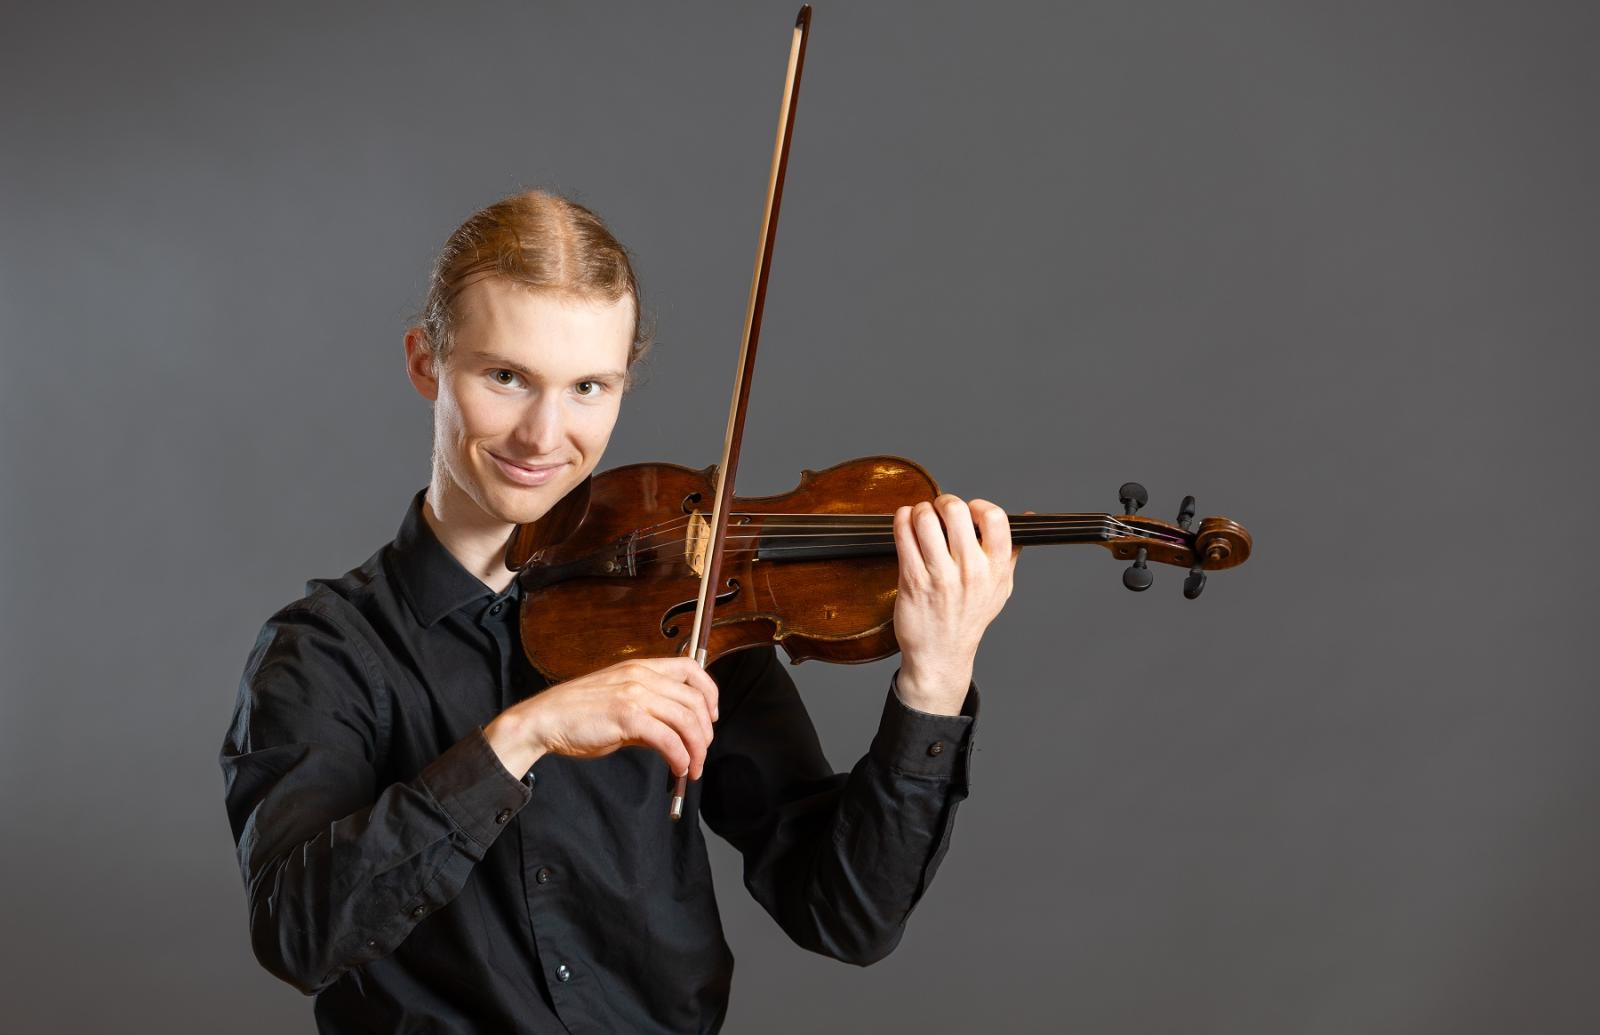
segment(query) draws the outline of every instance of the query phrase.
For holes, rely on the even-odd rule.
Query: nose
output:
[[[528,407],[518,424],[516,439],[519,449],[524,450],[523,459],[549,457],[559,452],[564,436],[564,427],[560,393],[546,391],[537,393],[528,403]]]

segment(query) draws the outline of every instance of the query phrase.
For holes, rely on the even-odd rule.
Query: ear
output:
[[[426,335],[421,326],[413,326],[407,330],[404,341],[405,345],[407,373],[412,384],[423,397],[431,402],[438,400],[438,376],[433,357],[428,349]]]

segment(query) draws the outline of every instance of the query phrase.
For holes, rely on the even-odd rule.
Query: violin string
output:
[[[803,560],[806,558],[797,558],[793,555],[814,551],[825,551],[838,548],[836,544],[817,544],[812,546],[794,546],[784,547],[782,556],[768,559],[770,563],[786,560]],[[642,559],[635,563],[635,572],[664,565],[685,563],[680,556],[673,554]],[[1185,544],[1172,544],[1181,546]]]
[[[1086,517],[1067,520],[1025,525],[1013,531],[1013,541],[1029,541],[1059,533],[1099,529],[1108,533],[1119,533],[1131,538],[1142,538],[1180,546],[1189,546],[1188,540],[1163,530],[1131,526],[1108,516]],[[731,542],[752,539],[772,541],[814,538],[857,538],[865,535],[884,534],[892,541],[892,526],[881,522],[843,522],[782,525],[776,528],[760,528],[748,534],[732,529],[725,539]],[[632,543],[634,552],[683,543],[684,538],[673,533],[657,533]],[[802,531],[809,528],[826,529],[820,532]]]
[[[865,542],[839,543],[839,538],[851,538],[824,534],[806,534],[790,538],[801,539],[829,539],[833,541],[812,545],[782,546],[782,556],[774,559],[778,560],[792,558],[795,554],[813,551],[836,549],[842,546],[877,545],[892,541],[892,537],[886,539],[858,536],[853,538],[869,540]],[[1020,536],[1014,536],[1012,541],[1024,543],[1035,540],[1048,538],[1066,525],[1048,525],[1043,529],[1028,529]],[[651,566],[681,563],[681,559],[675,554],[642,559],[636,562],[635,571]],[[757,551],[763,538],[760,534],[728,536],[729,541],[755,540]],[[1189,543],[1170,537],[1164,537],[1158,541],[1182,548],[1189,548]],[[1095,522],[1081,522],[1072,527],[1076,531],[1093,530]],[[747,549],[737,545],[735,549]]]
[[[759,530],[748,533],[733,530],[724,538],[728,543],[750,540],[766,541],[775,545],[794,540],[827,539],[836,542],[843,539],[858,539],[878,537],[879,541],[893,542],[893,530],[880,525],[858,524],[846,526],[811,526],[828,529],[824,531],[799,531],[792,527],[776,530]],[[1010,537],[1015,541],[1037,541],[1067,532],[1101,531],[1109,535],[1119,531],[1127,535],[1180,545],[1187,545],[1181,538],[1159,533],[1145,533],[1101,520],[1085,520],[1076,522],[1064,522],[1015,530]],[[634,553],[685,544],[685,539],[679,535],[666,538],[652,537],[654,541],[634,544]]]
[[[885,527],[892,528],[893,515],[737,514],[729,518],[746,518],[781,519],[775,527],[764,523],[757,535],[776,536],[788,534],[806,534],[795,530],[815,528],[828,529],[826,534],[857,529],[879,530]],[[1161,530],[1129,525],[1108,514],[1067,516],[1055,521],[1026,521],[1016,526],[1012,534],[1025,530],[1057,530],[1089,524],[1106,524],[1109,528],[1134,537],[1142,536],[1170,542],[1182,542],[1181,538]],[[643,528],[634,534],[632,545],[635,550],[654,548],[666,542],[682,541],[677,526],[686,526],[691,519],[687,516]],[[1050,515],[1022,515],[1023,518],[1050,518]],[[782,521],[786,518],[804,518],[803,522]],[[727,538],[740,537],[733,528]]]

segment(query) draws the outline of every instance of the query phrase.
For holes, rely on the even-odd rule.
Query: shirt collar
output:
[[[423,504],[427,491],[424,487],[413,496],[392,546],[395,570],[402,590],[413,612],[424,627],[431,627],[442,617],[479,598],[493,596],[493,591],[478,578],[466,570],[438,539],[423,515]],[[514,592],[517,584],[514,580],[508,594]]]

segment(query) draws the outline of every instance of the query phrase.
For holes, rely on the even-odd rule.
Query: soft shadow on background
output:
[[[1171,519],[1184,493],[1255,532],[1257,556],[1186,602],[1171,568],[1142,596],[1121,589],[1119,561],[1087,548],[1032,550],[979,658],[980,747],[950,853],[896,954],[863,971],[795,949],[743,891],[732,849],[713,841],[724,920],[738,961],[729,1032],[1589,1032],[1600,1028],[1600,713],[1587,665],[1599,565],[1583,534],[1595,513],[1598,16],[1589,4],[817,4],[739,487],[748,495],[789,489],[801,471],[880,451],[918,459],[951,491],[1036,511],[1114,509],[1120,482],[1143,481],[1155,516]],[[215,758],[256,629],[310,577],[341,574],[389,539],[428,472],[429,411],[403,377],[401,335],[439,243],[471,210],[527,185],[566,191],[600,211],[634,253],[661,339],[647,384],[629,398],[606,462],[712,463],[720,443],[795,3],[673,4],[96,5],[8,10],[0,47],[0,459],[1,883],[9,890],[0,962],[9,1031],[310,1031],[311,1004],[254,964]],[[832,761],[844,770],[867,748],[893,664],[795,670]]]

